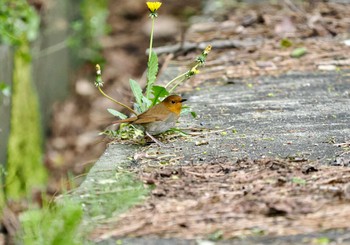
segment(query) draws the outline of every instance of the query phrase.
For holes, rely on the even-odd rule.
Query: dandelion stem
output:
[[[198,63],[194,66],[188,71],[182,74],[181,74],[173,79],[165,85],[165,89],[166,88],[172,84],[172,83],[181,78],[189,74],[189,73],[192,69],[196,69],[198,68],[200,64]],[[177,86],[178,86],[184,81],[186,80],[186,76],[185,78],[176,83],[169,91],[170,94]],[[191,76],[190,74],[189,76]]]
[[[187,70],[185,73],[179,75],[166,84],[165,87],[166,88],[169,86],[175,81],[186,75],[188,72]]]
[[[116,100],[109,96],[102,90],[100,86],[98,86],[98,89],[103,96],[104,96],[115,103],[125,108],[134,114],[137,115],[137,113],[132,109],[126,105]]]
[[[149,52],[149,56],[148,61],[150,61],[151,57],[153,42],[154,25],[155,21],[155,17],[150,18],[152,19],[151,31],[150,38],[150,43]]]
[[[184,78],[177,82],[169,91],[170,94],[171,92],[172,94],[173,90],[176,90],[174,89],[182,83],[182,82],[186,80],[186,77],[184,77]]]

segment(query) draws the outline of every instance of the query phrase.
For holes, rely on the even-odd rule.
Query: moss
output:
[[[33,187],[40,186],[45,183],[47,174],[43,165],[42,158],[40,121],[38,104],[38,100],[31,82],[31,65],[28,42],[24,42],[15,52],[14,58],[13,87],[11,114],[11,120],[10,133],[8,145],[8,160],[6,168],[7,173],[5,185],[5,189],[6,197],[16,199],[29,194]]]

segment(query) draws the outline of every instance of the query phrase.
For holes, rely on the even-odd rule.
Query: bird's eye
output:
[[[170,102],[173,104],[175,104],[177,102],[173,100],[173,101]]]

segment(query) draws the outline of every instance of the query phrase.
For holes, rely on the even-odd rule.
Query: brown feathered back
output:
[[[160,103],[152,107],[148,110],[135,117],[133,117],[116,121],[114,122],[117,123],[124,123],[143,124],[160,121],[166,121],[169,117],[170,115],[175,114],[175,117],[178,118],[180,114],[182,105],[182,101],[186,101],[177,95],[170,95]]]

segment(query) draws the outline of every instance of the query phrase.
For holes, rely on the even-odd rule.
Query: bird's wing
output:
[[[160,121],[156,119],[158,118],[151,116],[153,117],[146,117],[140,118],[133,122],[133,123],[138,124],[143,124],[157,121]]]
[[[132,123],[140,124],[153,122],[158,121],[162,121],[166,120],[169,116],[169,111],[165,109],[166,110],[158,108],[164,106],[161,104],[159,104],[151,108],[147,111],[137,116],[139,118]]]
[[[129,122],[130,123],[135,121],[139,118],[137,117],[132,117],[128,118],[120,120],[114,121],[113,124],[120,123],[128,123]]]

